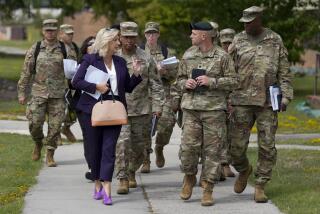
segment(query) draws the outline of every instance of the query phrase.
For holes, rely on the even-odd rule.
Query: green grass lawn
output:
[[[319,166],[320,158],[320,151],[286,150],[282,149],[278,151],[278,156],[277,163],[273,171],[272,181],[266,186],[266,194],[272,201],[282,212],[290,214],[313,214],[320,213],[320,164]],[[250,160],[250,163],[255,163],[257,158],[256,155],[256,149],[249,149],[248,156]],[[249,182],[254,186],[254,180],[252,175]]]
[[[19,80],[21,72],[23,67],[24,59],[23,57],[1,57],[0,60],[0,78],[5,79],[11,80],[16,82]]]
[[[36,183],[35,177],[38,173],[41,167],[41,161],[35,162],[31,160],[31,155],[33,148],[33,143],[30,137],[21,135],[9,134],[0,134],[0,203],[0,214],[21,214],[24,202],[24,196],[30,187]]]

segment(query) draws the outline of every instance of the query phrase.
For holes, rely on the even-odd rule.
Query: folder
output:
[[[151,129],[151,136],[152,138],[155,134],[157,129],[158,117],[155,115],[153,115],[152,118],[152,122],[151,126],[152,124]]]
[[[282,95],[280,87],[276,85],[271,85],[273,86],[269,86],[270,99],[271,103],[271,104],[273,111],[280,111],[281,109],[281,105]]]
[[[87,68],[86,76],[85,74],[85,79],[86,81],[91,83],[98,84],[104,82],[108,82],[109,78],[109,74],[91,65]],[[84,93],[86,93],[93,97],[97,100],[98,100],[101,94],[99,91],[97,91],[93,94],[86,92]]]
[[[192,69],[192,79],[194,79],[194,81],[197,77],[201,76],[206,75],[206,70],[204,69]],[[198,86],[193,90],[198,91],[202,91],[206,90],[206,86],[202,85],[204,86]]]

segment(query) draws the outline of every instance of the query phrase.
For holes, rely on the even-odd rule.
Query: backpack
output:
[[[38,41],[36,45],[36,47],[34,53],[34,68],[33,66],[32,74],[35,74],[36,72],[36,66],[37,58],[39,54],[40,50],[41,41]],[[67,58],[67,54],[66,50],[65,45],[63,42],[59,41],[60,45],[61,45],[61,49],[63,56],[64,60],[65,59]]]
[[[160,44],[162,54],[165,60],[168,56],[168,49],[164,44]],[[145,50],[145,43],[144,43],[139,47],[144,50]]]

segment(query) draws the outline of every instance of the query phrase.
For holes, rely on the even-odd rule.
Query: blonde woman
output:
[[[126,61],[122,58],[114,55],[120,45],[119,38],[119,31],[116,29],[104,29],[99,30],[94,43],[92,54],[85,55],[77,73],[74,78],[73,82],[74,88],[90,93],[101,92],[103,101],[112,99],[110,90],[112,90],[116,99],[120,101],[126,106],[125,93],[131,93],[136,86],[142,81],[140,74],[141,66],[138,61],[134,61],[134,72],[131,78],[126,65]],[[91,125],[91,115],[93,106],[99,101],[86,93],[82,93],[76,108],[83,112],[83,120],[86,130],[85,134],[91,148],[90,161],[92,177],[95,183],[94,194],[93,198],[97,200],[103,199],[105,205],[112,205],[111,192],[111,184],[114,168],[116,143],[120,133],[121,125],[93,127]],[[107,82],[96,84],[85,81],[86,69],[91,65],[109,74],[110,80]]]

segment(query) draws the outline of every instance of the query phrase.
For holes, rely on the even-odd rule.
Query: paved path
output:
[[[163,169],[156,168],[154,164],[154,157],[152,154],[152,172],[149,174],[143,174],[137,173],[137,179],[139,187],[135,189],[130,189],[130,195],[117,195],[115,192],[117,183],[114,179],[112,190],[114,205],[110,207],[103,206],[101,202],[91,199],[93,190],[93,184],[84,179],[84,173],[87,169],[83,156],[83,145],[79,143],[59,147],[56,151],[55,158],[59,166],[55,168],[49,168],[44,166],[38,177],[38,183],[30,189],[25,198],[25,207],[23,211],[24,214],[55,214],[74,213],[78,214],[97,213],[128,213],[132,214],[139,213],[182,213],[186,214],[190,213],[208,213],[267,214],[280,213],[278,209],[271,202],[264,204],[258,204],[253,201],[253,188],[249,185],[244,192],[239,195],[233,192],[233,188],[234,178],[228,178],[227,181],[219,183],[214,189],[215,205],[211,207],[202,207],[200,203],[202,192],[200,187],[195,187],[193,194],[190,200],[186,202],[180,201],[179,194],[183,176],[179,169],[178,153],[180,140],[180,130],[176,126],[169,146],[165,147],[166,165]],[[28,134],[27,125],[26,121],[0,121],[0,132],[11,132],[24,134]],[[79,139],[81,135],[77,124],[71,128]],[[313,138],[319,135],[312,135]]]

